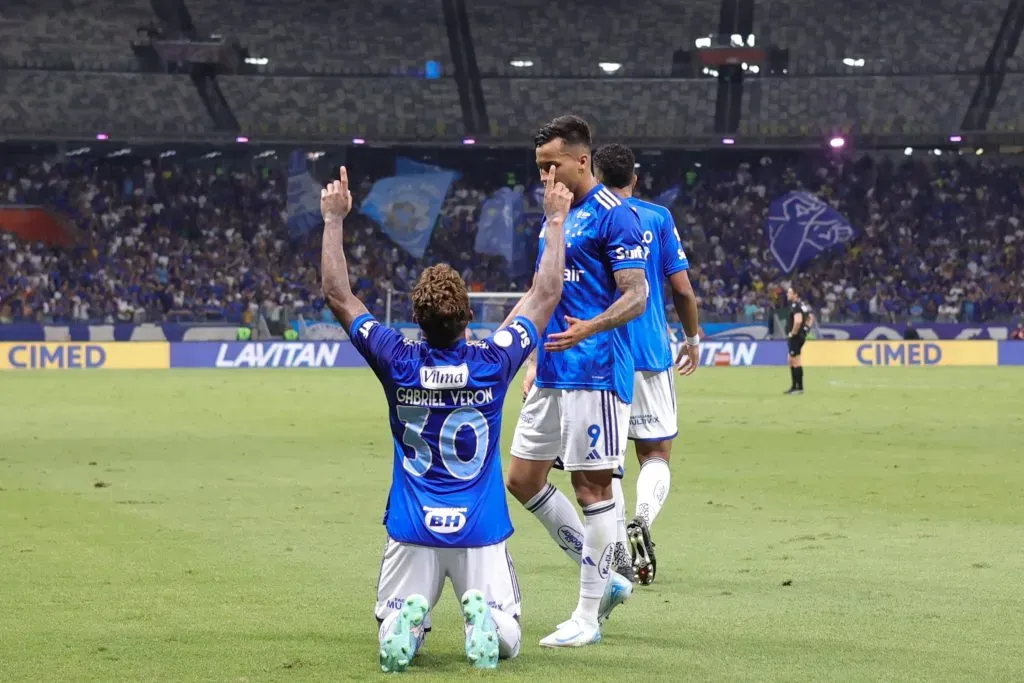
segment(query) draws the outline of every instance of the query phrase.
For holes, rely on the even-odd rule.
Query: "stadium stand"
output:
[[[298,8],[295,3],[281,3],[274,0],[249,0],[244,3],[233,3],[216,0],[189,0],[188,5],[195,23],[204,32],[231,35],[247,46],[252,56],[268,59],[268,64],[259,68],[267,73],[290,72],[321,74],[370,75],[406,74],[423,70],[426,61],[435,60],[446,66],[451,61],[440,1],[404,2],[400,0],[380,0],[340,3],[327,0],[304,0]]]
[[[817,133],[825,135],[838,132],[890,133],[914,133],[929,132],[948,134],[959,130],[969,103],[968,94],[974,91],[978,76],[855,76],[752,80],[745,87],[741,132],[764,132],[778,134]]]
[[[260,76],[220,78],[224,94],[237,116],[244,132],[252,134],[314,134],[426,140],[447,135],[453,137],[462,134],[460,101],[453,82],[447,79],[435,81],[377,78],[291,78]]]
[[[187,76],[119,73],[99,73],[60,71],[12,71],[0,76],[0,127],[6,131],[45,134],[56,132],[90,138],[101,132],[127,137],[134,134],[171,133],[201,133],[211,130],[212,123],[198,94]]]
[[[789,49],[791,54],[790,72],[796,74],[899,73],[906,74],[976,72],[984,65],[1008,4],[1002,0],[934,0],[930,2],[894,3],[883,0],[861,0],[857,2],[822,2],[818,0],[756,0],[754,13],[757,38],[762,45],[776,45]],[[864,59],[863,66],[843,65],[843,58]]]
[[[692,133],[713,133],[716,83],[711,81],[645,80],[608,81],[596,80],[568,81],[557,79],[484,79],[482,84],[494,135],[529,141],[539,121],[547,120],[564,111],[574,111],[591,121],[599,135],[626,138],[663,138]],[[609,107],[608,102],[616,102],[615,107]]]
[[[608,75],[598,64],[603,62],[623,65],[612,75],[627,77],[649,76],[662,77],[670,75],[673,53],[682,47],[692,47],[697,37],[717,32],[720,3],[716,0],[692,0],[685,2],[666,0],[644,3],[642,11],[636,11],[636,5],[626,0],[607,0],[584,7],[568,3],[553,3],[542,0],[510,0],[506,2],[468,2],[468,12],[481,74],[485,77],[499,75],[521,77],[595,77]],[[512,60],[533,62],[528,68],[511,66]],[[643,36],[641,40],[625,39],[625,36]],[[552,36],[567,36],[559,40]]]
[[[1018,73],[1005,74],[1004,82],[988,122],[989,130],[1006,131],[1024,131],[1024,74]]]
[[[897,164],[887,158],[769,157],[739,165],[722,160],[692,171],[674,208],[694,268],[694,280],[705,320],[761,320],[778,305],[783,275],[768,252],[763,226],[771,199],[799,186],[831,199],[861,232],[849,248],[820,256],[794,278],[826,322],[918,320],[972,322],[1007,320],[1024,315],[1024,238],[1020,168],[1004,164],[912,158]],[[0,194],[7,203],[50,205],[73,217],[84,238],[71,249],[50,248],[0,232],[0,321],[72,321],[250,320],[257,311],[319,319],[324,313],[316,274],[318,235],[289,240],[283,217],[286,181],[277,163],[258,168],[179,164],[172,159],[125,159],[26,164],[10,168],[0,183]],[[358,289],[376,315],[384,314],[386,290],[408,291],[423,266],[442,261],[455,265],[476,290],[499,291],[524,288],[529,279],[513,276],[503,258],[478,255],[474,248],[480,205],[489,192],[470,181],[480,160],[463,168],[465,178],[450,191],[424,259],[415,259],[397,247],[366,217],[354,214],[347,224],[346,245]],[[641,171],[640,192],[651,197],[687,169],[681,167],[658,180]],[[362,176],[354,191],[359,202],[374,179]],[[408,316],[407,302],[397,301],[394,317]]]
[[[155,18],[150,3],[145,0],[5,0],[0,7],[0,62],[12,67],[31,68],[69,68],[110,71],[133,71],[138,69],[137,61],[129,46],[132,41],[139,39],[138,27],[152,23]]]

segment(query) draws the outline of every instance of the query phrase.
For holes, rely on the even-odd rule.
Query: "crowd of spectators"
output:
[[[769,252],[763,225],[771,201],[790,189],[805,188],[832,203],[859,231],[849,246],[820,255],[790,278],[825,322],[912,321],[976,322],[1019,319],[1024,313],[1024,233],[1020,168],[996,161],[944,159],[869,157],[754,158],[739,165],[689,164],[672,173],[640,171],[639,194],[653,196],[674,184],[682,190],[672,208],[693,266],[692,276],[705,320],[765,321],[783,305],[782,288],[787,281]],[[42,205],[72,220],[78,238],[73,246],[56,249],[0,232],[0,322],[144,322],[205,320],[252,324],[259,313],[274,323],[302,316],[312,321],[328,318],[319,290],[319,235],[289,236],[285,211],[287,179],[278,165],[183,165],[170,158],[21,163],[1,170],[0,204]],[[409,292],[422,266],[442,261],[455,265],[475,291],[509,291],[527,287],[529,275],[517,274],[502,258],[474,253],[476,222],[482,202],[494,188],[472,184],[473,173],[466,173],[451,189],[424,259],[415,259],[393,244],[373,221],[355,212],[347,223],[345,242],[355,288],[375,314],[384,315],[388,291]],[[408,319],[408,297],[393,297],[393,320]],[[529,185],[526,230],[540,217]],[[357,175],[356,200],[363,198],[375,179]],[[510,177],[508,183],[534,183],[534,178]],[[521,242],[535,249],[536,239]]]

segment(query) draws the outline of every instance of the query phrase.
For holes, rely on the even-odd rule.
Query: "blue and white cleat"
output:
[[[461,602],[466,626],[466,635],[465,648],[467,659],[475,668],[484,669],[494,669],[498,666],[499,652],[499,641],[496,626],[484,596],[479,590],[470,589],[463,594]]]
[[[560,648],[581,647],[598,643],[602,640],[599,626],[588,625],[576,619],[571,619],[559,625],[556,631],[540,641],[541,647]]]
[[[386,673],[405,672],[411,663],[422,638],[424,620],[430,608],[425,596],[413,594],[407,597],[392,632],[381,642],[379,654],[381,670]]]
[[[607,620],[614,609],[628,600],[633,591],[633,584],[626,578],[614,572],[602,597],[598,614],[598,623],[602,624]],[[565,627],[573,622],[572,617],[558,625],[558,629]]]
[[[603,596],[599,607],[598,618],[599,624],[603,624],[608,618],[614,609],[628,600],[632,594],[633,588],[632,583],[625,577],[617,573],[613,572],[610,580]]]

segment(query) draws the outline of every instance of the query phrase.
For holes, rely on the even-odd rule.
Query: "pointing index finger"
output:
[[[553,190],[555,183],[554,179],[555,175],[555,168],[553,164],[548,167],[548,174],[546,180],[545,186],[546,192],[550,193]]]
[[[348,183],[347,170],[345,166],[340,166],[340,179],[341,189],[343,192],[348,190]]]

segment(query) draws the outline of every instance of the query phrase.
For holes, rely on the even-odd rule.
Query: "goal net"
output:
[[[469,298],[474,317],[470,326],[474,336],[478,338],[487,336],[503,321],[526,292],[469,292]],[[414,326],[411,313],[411,298],[408,292],[389,291],[387,296],[385,322],[390,327]]]

